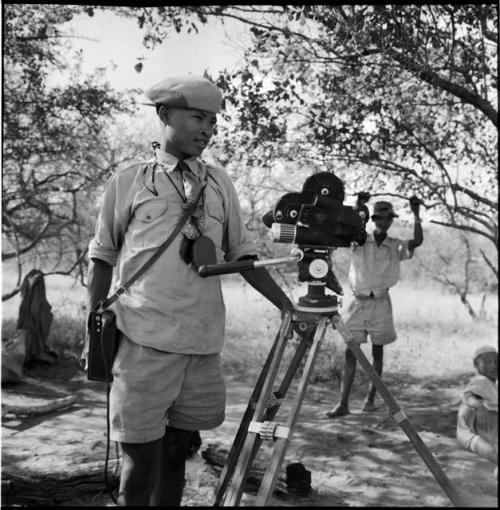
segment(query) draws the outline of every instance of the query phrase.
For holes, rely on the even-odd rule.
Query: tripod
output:
[[[299,280],[308,282],[308,291],[294,306],[294,311],[286,313],[282,320],[279,330],[253,391],[232,445],[225,465],[219,479],[214,506],[236,506],[240,503],[248,473],[263,440],[272,443],[272,456],[263,477],[255,502],[256,506],[266,506],[272,494],[276,481],[296,424],[314,363],[329,324],[339,333],[385,401],[393,418],[406,434],[444,491],[455,506],[466,506],[446,475],[394,399],[338,314],[338,299],[336,295],[326,295],[325,287],[339,291],[339,284],[332,271],[328,250],[311,249],[305,254],[299,250]],[[297,391],[285,424],[273,421],[303,359],[305,360]],[[301,339],[277,390],[273,390],[286,345],[293,329],[298,332]],[[205,266],[204,274],[216,274],[254,268],[265,265],[264,261],[244,261],[249,267],[241,268],[241,262],[228,264],[226,270],[211,266]],[[270,260],[267,265],[289,261],[282,259]],[[214,272],[210,272],[210,267],[214,267]]]

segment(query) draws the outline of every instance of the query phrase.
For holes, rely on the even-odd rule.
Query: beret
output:
[[[145,97],[151,102],[142,103],[151,106],[163,105],[181,108],[202,110],[212,113],[217,113],[220,111],[222,102],[222,94],[219,88],[209,80],[205,78],[193,75],[187,75],[183,76],[172,76],[151,87],[145,93]]]
[[[483,354],[490,353],[497,353],[496,349],[492,346],[488,345],[483,345],[475,350],[473,356],[473,361],[475,361],[477,357]]]

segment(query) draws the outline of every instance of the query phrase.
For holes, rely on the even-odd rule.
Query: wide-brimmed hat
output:
[[[398,215],[394,212],[393,207],[391,203],[386,201],[379,201],[374,204],[372,218],[377,216],[388,217],[398,217]]]
[[[187,75],[183,76],[174,76],[167,78],[146,90],[144,96],[149,101],[141,103],[150,106],[157,106],[161,105],[189,109],[195,109],[215,113],[220,111],[222,103],[222,94],[219,88],[209,80],[203,77],[192,75]]]

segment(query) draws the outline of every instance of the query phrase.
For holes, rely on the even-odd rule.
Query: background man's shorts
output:
[[[358,343],[366,343],[368,334],[373,345],[385,345],[394,342],[397,337],[394,325],[391,300],[388,293],[385,293],[379,297],[367,298],[362,298],[354,297],[347,310],[344,317],[344,322],[353,334],[354,340]]]
[[[221,424],[225,417],[225,386],[221,369],[221,354],[192,355],[169,353],[135,344],[122,334],[117,354],[113,366],[113,381],[110,394],[110,439],[117,442],[134,443],[151,442],[164,436],[166,426],[195,431],[214,428]]]

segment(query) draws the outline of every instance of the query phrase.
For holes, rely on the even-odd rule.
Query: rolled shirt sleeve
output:
[[[130,206],[131,200],[127,195],[131,193],[133,189],[133,182],[137,176],[137,165],[132,166],[116,173],[107,181],[104,191],[100,210],[96,224],[94,236],[89,244],[89,258],[96,258],[108,263],[112,266],[116,265],[123,241],[124,236],[130,219]]]

